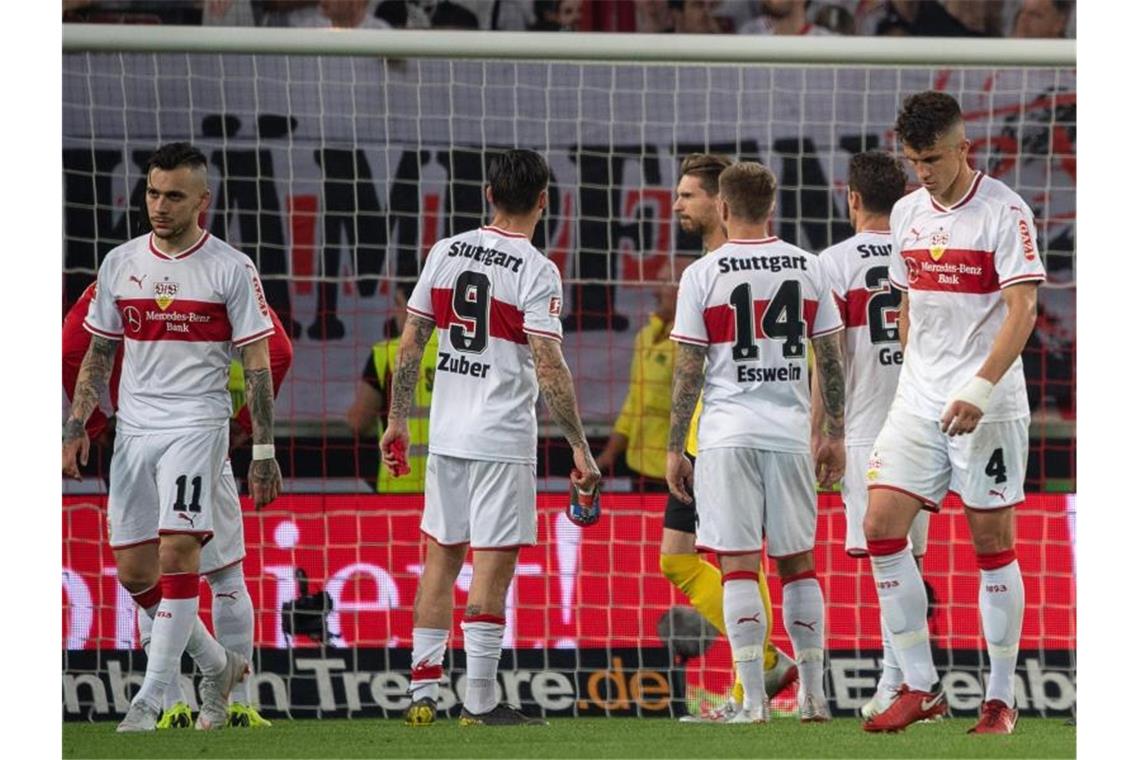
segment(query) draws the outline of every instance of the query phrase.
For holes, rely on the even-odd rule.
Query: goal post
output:
[[[246,511],[246,575],[257,612],[258,696],[268,716],[395,715],[405,703],[411,629],[410,605],[422,560],[417,495],[376,495],[376,437],[353,434],[345,419],[375,344],[394,335],[396,285],[413,283],[433,242],[487,221],[482,193],[488,156],[505,147],[530,147],[545,154],[553,171],[549,207],[535,241],[560,268],[566,288],[564,349],[594,449],[604,444],[626,396],[634,337],[656,307],[660,268],[679,252],[699,252],[699,241],[679,230],[670,210],[681,157],[690,152],[720,152],[769,164],[781,182],[772,232],[816,253],[850,234],[843,189],[849,156],[869,148],[896,149],[891,126],[903,96],[929,87],[951,93],[963,104],[973,163],[1016,189],[1034,211],[1050,280],[1041,291],[1041,317],[1023,358],[1034,413],[1027,503],[1019,509],[1018,554],[1025,577],[1027,606],[1018,673],[1018,704],[1027,715],[1067,712],[1075,701],[1075,591],[1070,519],[1075,509],[1075,42],[1052,41],[379,31],[65,25],[63,31],[63,275],[68,306],[91,280],[107,251],[145,229],[141,205],[146,157],[159,143],[189,139],[207,154],[213,199],[204,224],[257,262],[268,299],[294,334],[294,363],[277,403],[278,449],[288,493],[267,511]],[[729,681],[729,652],[723,639],[683,663],[684,635],[657,627],[671,607],[686,603],[657,570],[664,494],[643,491],[624,462],[607,486],[607,514],[600,525],[582,531],[561,516],[569,456],[554,427],[540,415],[540,545],[523,550],[510,602],[503,694],[545,714],[669,714],[723,696]],[[97,470],[63,500],[64,705],[66,718],[121,715],[126,682],[142,673],[129,599],[117,588],[103,520],[104,491]],[[870,567],[843,554],[843,510],[836,494],[822,494],[816,559],[828,609],[829,691],[836,712],[850,715],[871,692],[880,647]],[[926,572],[934,593],[932,637],[952,708],[970,712],[980,702],[985,647],[976,611],[977,571],[960,503],[952,500],[933,522]],[[335,603],[315,638],[284,629],[304,592],[296,570]],[[453,633],[449,694],[463,688],[459,626]],[[461,575],[455,602],[461,610],[469,576]],[[791,651],[777,614],[775,640]]]

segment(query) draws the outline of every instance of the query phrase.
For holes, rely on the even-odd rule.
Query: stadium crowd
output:
[[[822,35],[1059,38],[1075,38],[1075,0],[161,0],[63,0],[64,22],[166,24],[236,26],[439,29],[519,31],[566,31],[786,35]]]

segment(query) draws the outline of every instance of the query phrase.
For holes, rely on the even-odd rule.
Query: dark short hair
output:
[[[537,204],[540,193],[549,185],[550,172],[547,163],[541,155],[534,151],[526,149],[512,149],[492,157],[488,171],[488,181],[491,189],[492,201],[495,207],[509,214],[522,214],[533,210]]]
[[[728,206],[733,216],[747,222],[756,223],[764,221],[771,212],[777,187],[776,179],[771,170],[757,162],[739,162],[725,169],[719,177],[719,186],[720,194]]]
[[[929,148],[953,126],[962,119],[961,109],[957,101],[950,95],[935,91],[924,91],[907,97],[897,117],[895,129],[900,140],[910,148],[921,150]]]
[[[896,157],[881,150],[872,150],[859,153],[853,156],[850,162],[848,172],[848,189],[859,193],[867,210],[875,214],[889,214],[895,203],[906,193],[907,175],[901,163]]]
[[[195,169],[205,169],[207,165],[207,159],[203,153],[188,142],[173,142],[161,146],[149,157],[147,165],[147,175],[155,168],[165,171],[170,171],[183,166],[188,166]]]
[[[699,179],[701,188],[710,196],[715,196],[718,192],[718,179],[721,173],[732,164],[732,160],[727,156],[719,154],[690,153],[683,159],[680,169],[680,176],[694,176]]]

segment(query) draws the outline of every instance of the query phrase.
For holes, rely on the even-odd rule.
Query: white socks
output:
[[[744,709],[751,710],[762,708],[766,702],[764,686],[764,640],[767,626],[765,612],[758,585],[758,572],[736,571],[723,574],[723,611],[726,629],[738,675],[744,688]]]
[[[800,676],[799,703],[803,704],[805,696],[811,695],[824,699],[823,672],[825,637],[824,629],[825,625],[824,605],[821,587],[813,570],[781,580],[783,587],[782,611],[785,628],[791,638]]]
[[[241,654],[252,666],[253,654],[254,613],[252,602],[245,583],[242,564],[238,563],[205,576],[212,592],[212,613],[214,632],[219,643],[225,648]],[[250,705],[249,692],[250,678],[246,678],[233,687],[230,698],[232,702]]]
[[[883,649],[882,670],[876,689],[877,693],[884,695],[896,690],[903,682],[903,674],[894,651],[890,633],[884,618],[880,615],[881,637]]]
[[[157,601],[152,607],[149,612],[141,606],[137,606],[136,611],[137,622],[140,634],[140,642],[145,654],[149,657],[153,623],[152,617],[157,608]],[[182,689],[179,663],[176,667],[174,675],[169,685],[163,693],[161,707],[164,712],[179,702],[188,702]]]
[[[413,702],[425,697],[438,701],[439,697],[439,686],[443,676],[442,664],[445,654],[449,631],[444,629],[439,629],[416,627],[413,631],[412,666],[409,692]]]
[[[981,584],[979,592],[979,607],[981,614],[983,631],[986,639],[991,671],[986,691],[986,700],[999,699],[1011,708],[1015,706],[1014,679],[1025,604],[1023,580],[1014,550],[1010,549],[1002,552],[977,556],[981,572]]]
[[[492,615],[482,614],[466,618],[460,623],[464,636],[464,646],[466,655],[467,678],[463,706],[468,712],[474,714],[487,713],[497,705],[496,676],[501,652],[505,618]]]
[[[879,600],[882,619],[890,635],[895,655],[902,670],[905,683],[914,690],[930,691],[938,681],[933,662],[926,619],[927,599],[924,585],[913,557],[907,546],[907,538],[896,539],[868,540],[868,547]]]

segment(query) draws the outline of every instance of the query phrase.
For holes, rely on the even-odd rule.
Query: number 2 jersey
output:
[[[834,294],[845,329],[846,445],[853,446],[872,444],[882,427],[896,392],[902,359],[898,325],[898,312],[902,293],[889,284],[889,263],[891,251],[890,231],[863,231],[823,251],[820,260],[830,287]]]
[[[408,312],[433,321],[439,332],[429,429],[429,452],[466,459],[536,463],[537,425],[535,408],[539,388],[527,334],[561,340],[562,283],[557,267],[531,244],[527,236],[486,226],[440,241],[431,250],[407,306]]]
[[[698,431],[698,449],[749,448],[807,454],[810,449],[810,394],[807,358],[807,340],[842,330],[843,325],[817,256],[773,237],[760,240],[732,240],[689,266],[682,275],[672,340],[708,347],[702,411]]]
[[[908,340],[897,393],[904,410],[926,419],[938,420],[949,397],[977,374],[992,349],[1006,313],[1000,290],[1019,283],[1039,283],[1045,279],[1045,269],[1038,249],[1032,212],[1016,193],[999,181],[977,172],[965,197],[949,209],[938,204],[924,187],[917,189],[895,203],[890,220],[893,248],[889,267],[892,285],[908,293]],[[993,389],[984,420],[997,421],[1020,418],[1029,414],[1024,372],[1020,355]]]
[[[83,325],[92,334],[124,342],[116,428],[127,434],[160,433],[226,426],[233,406],[228,387],[231,347],[241,347],[272,335],[274,329],[259,277],[249,257],[206,232],[195,244],[175,255],[162,254],[153,244],[151,234],[135,238],[110,251],[99,269],[95,296]]]

